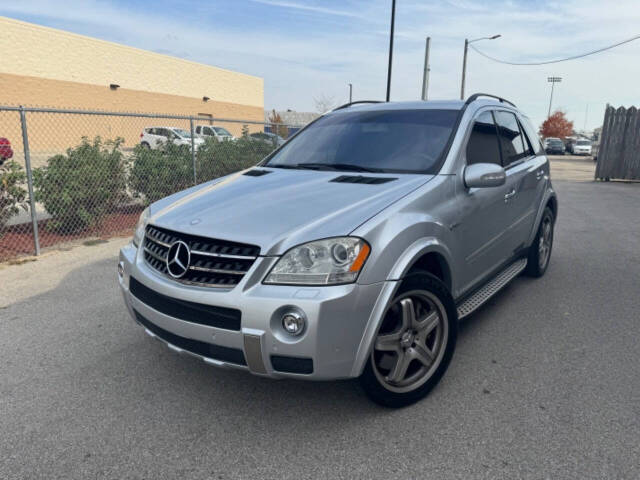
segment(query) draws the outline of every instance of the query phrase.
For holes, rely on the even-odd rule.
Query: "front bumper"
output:
[[[260,282],[278,258],[260,257],[238,285],[228,290],[181,285],[149,268],[133,244],[129,244],[120,251],[119,280],[126,307],[134,320],[144,327],[148,334],[163,341],[174,351],[192,354],[210,364],[218,366],[247,369],[253,373],[273,377],[292,377],[319,380],[347,378],[359,375],[362,366],[363,350],[369,348],[362,339],[379,314],[381,292],[389,290],[394,282],[383,282],[367,285],[354,284],[324,287],[264,285]],[[130,286],[132,277],[145,287],[162,296],[202,305],[241,310],[240,328],[236,330],[215,327],[183,320],[154,309],[131,293]],[[282,313],[292,310],[303,313],[307,320],[303,334],[294,337],[285,332],[281,324]]]

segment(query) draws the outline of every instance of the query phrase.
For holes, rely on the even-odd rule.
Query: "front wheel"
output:
[[[530,276],[535,277],[541,277],[545,273],[549,263],[553,244],[554,232],[554,216],[552,211],[549,207],[545,207],[539,227],[534,240],[529,250],[527,267],[525,273]]]
[[[409,405],[425,397],[439,381],[449,365],[455,346],[457,335],[457,314],[452,297],[445,285],[435,277],[426,273],[420,273],[408,277],[404,280],[395,297],[386,310],[372,347],[370,356],[360,380],[362,386],[369,397],[380,405],[397,408]]]

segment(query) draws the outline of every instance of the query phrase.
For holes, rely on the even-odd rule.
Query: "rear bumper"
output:
[[[362,353],[362,339],[375,314],[374,307],[387,281],[369,285],[352,284],[328,287],[307,287],[264,285],[260,281],[276,259],[272,257],[260,257],[236,288],[224,290],[187,286],[174,282],[149,268],[142,258],[138,258],[137,249],[131,244],[121,249],[119,281],[125,304],[131,316],[151,336],[160,340],[176,352],[191,354],[215,366],[244,369],[256,374],[277,378],[288,377],[318,380],[346,378],[359,375]],[[240,311],[240,324],[225,324],[222,329],[213,322],[203,322],[179,308],[203,307],[203,320],[213,308]],[[281,320],[283,313],[292,310],[303,313],[307,321],[304,332],[296,337],[287,334],[282,327]],[[136,290],[136,282],[169,302],[175,300],[177,304],[169,308]]]

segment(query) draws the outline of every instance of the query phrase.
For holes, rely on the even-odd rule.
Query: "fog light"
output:
[[[304,329],[305,323],[305,319],[298,313],[294,312],[290,312],[283,315],[282,322],[283,327],[285,331],[291,335],[296,336],[302,333]]]
[[[122,278],[124,275],[124,267],[122,262],[121,261],[118,265],[117,269],[119,277]]]

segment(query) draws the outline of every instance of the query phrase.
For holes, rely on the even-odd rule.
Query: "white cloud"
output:
[[[249,0],[254,3],[258,3],[271,6],[312,12],[329,15],[349,17],[357,17],[358,15],[354,12],[347,11],[302,3],[288,1],[270,0]]]

